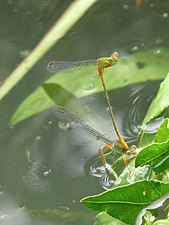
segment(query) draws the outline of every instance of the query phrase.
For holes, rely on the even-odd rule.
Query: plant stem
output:
[[[0,89],[0,100],[19,82],[36,63],[44,54],[66,34],[69,30],[84,14],[97,0],[75,0],[69,7],[60,18],[43,38],[32,51],[18,66],[8,77],[4,82]]]

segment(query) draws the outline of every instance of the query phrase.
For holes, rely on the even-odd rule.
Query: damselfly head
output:
[[[114,60],[114,64],[115,63],[119,61],[119,54],[117,52],[113,52],[110,57]]]

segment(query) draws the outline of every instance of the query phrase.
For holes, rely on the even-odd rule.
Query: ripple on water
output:
[[[140,132],[142,122],[144,118],[150,104],[156,94],[156,90],[157,91],[155,87],[157,85],[158,87],[158,83],[157,82],[153,84],[153,82],[147,82],[149,83],[139,85],[137,89],[136,88],[134,89],[129,97],[131,99],[130,104],[128,107],[127,113],[125,117],[125,128],[128,134],[131,138],[133,137],[137,137],[139,132]],[[152,87],[153,85],[153,89]]]
[[[99,156],[97,158],[95,157],[91,158],[89,163],[90,165],[90,175],[97,177],[102,188],[103,188],[106,190],[110,189],[116,182],[117,177],[116,178],[112,173],[110,174],[108,170],[103,165],[101,160]],[[124,162],[121,160],[118,161],[118,163],[115,163],[116,160],[120,157],[121,157],[121,154],[114,151],[111,151],[106,154],[106,159],[110,168],[112,168],[112,164],[113,165],[113,169],[116,174],[116,176],[118,176],[121,172],[122,168],[124,168]]]
[[[129,42],[128,45],[128,51],[129,53],[133,53],[141,50],[144,49],[144,43],[140,40],[133,40]]]

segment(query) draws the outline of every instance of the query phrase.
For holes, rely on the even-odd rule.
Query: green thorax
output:
[[[119,59],[118,58],[119,54],[117,52],[113,52],[111,56],[109,57],[102,57],[97,59],[97,65],[102,68],[105,68],[110,67],[117,63]]]

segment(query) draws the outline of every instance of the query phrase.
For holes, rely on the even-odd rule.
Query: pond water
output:
[[[15,126],[10,126],[10,119],[16,108],[24,99],[50,76],[46,70],[47,63],[52,59],[57,57],[64,60],[79,60],[95,58],[99,56],[109,55],[114,49],[124,55],[129,56],[136,52],[143,51],[149,48],[155,48],[168,47],[169,4],[167,0],[146,1],[139,9],[134,1],[106,0],[97,2],[52,50],[42,58],[28,74],[0,103],[0,144],[1,148],[0,167],[0,224],[10,225],[17,224],[31,225],[35,224],[48,225],[61,224],[78,225],[93,224],[95,213],[83,207],[79,200],[83,197],[101,192],[104,185],[100,178],[92,176],[90,170],[98,158],[98,149],[104,144],[100,141],[96,140],[75,129],[61,129],[58,125],[59,119],[48,111],[30,118]],[[2,4],[0,11],[1,36],[0,34],[1,61],[0,82],[2,83],[9,74],[34,47],[69,5],[72,1],[22,1],[5,0]],[[123,137],[130,145],[137,144],[139,132],[143,118],[151,101],[159,88],[160,80],[134,84],[121,88],[109,91],[110,97],[118,126]],[[80,99],[81,103],[86,107],[86,111],[82,116],[79,108],[70,108],[70,110],[91,125],[115,140],[117,139],[110,120],[103,92],[95,93],[94,91],[89,95]]]

